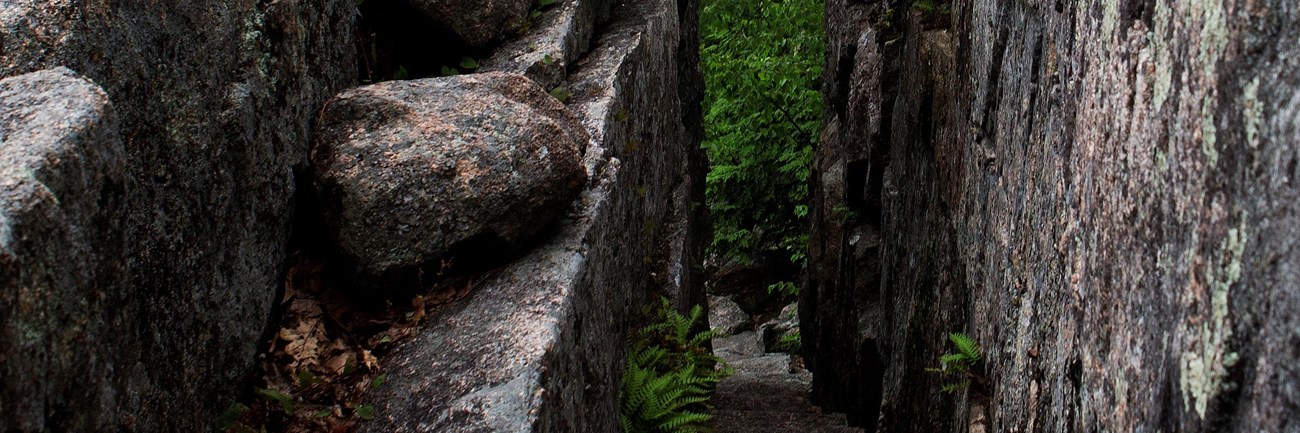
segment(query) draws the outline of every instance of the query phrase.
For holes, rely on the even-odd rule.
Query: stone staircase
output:
[[[762,336],[758,332],[748,331],[737,335],[714,340],[714,352],[723,359],[735,370],[735,374],[720,383],[712,400],[715,408],[714,424],[716,433],[861,433],[861,429],[849,427],[843,414],[825,414],[806,400],[813,374],[800,368],[792,367],[790,355],[782,353],[765,353]]]

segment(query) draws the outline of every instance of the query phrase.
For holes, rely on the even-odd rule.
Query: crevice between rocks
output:
[[[366,84],[392,80],[425,78],[443,76],[446,68],[453,69],[457,72],[472,72],[473,68],[460,68],[463,58],[482,59],[491,53],[491,49],[475,49],[458,42],[455,34],[404,0],[365,0],[358,5],[355,35],[358,77],[361,84]]]

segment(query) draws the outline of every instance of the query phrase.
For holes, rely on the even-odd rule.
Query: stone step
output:
[[[716,433],[860,433],[864,430],[847,426],[841,417],[823,416],[814,409],[808,407],[813,412],[777,412],[761,410],[719,410],[715,412],[714,425]]]
[[[789,383],[775,382],[768,380],[728,380],[720,383],[712,399],[713,403],[716,407],[732,410],[762,410],[784,412],[801,412],[812,407],[805,398],[807,387],[796,383],[796,387],[791,387]]]

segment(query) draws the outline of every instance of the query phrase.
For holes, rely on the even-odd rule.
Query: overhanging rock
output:
[[[690,218],[690,196],[681,190],[691,186],[688,160],[697,156],[691,120],[682,106],[699,103],[698,99],[682,100],[678,69],[695,65],[679,58],[682,30],[676,2],[669,0],[629,3],[615,10],[612,23],[574,70],[566,87],[574,96],[567,106],[577,114],[592,137],[585,158],[591,181],[553,238],[522,258],[475,281],[473,294],[431,315],[422,332],[381,361],[389,373],[388,382],[367,399],[376,402],[378,418],[361,427],[369,432],[605,432],[618,430],[618,384],[625,354],[622,346],[630,313],[650,300],[655,288],[676,287],[674,273],[698,258],[673,252],[694,250],[673,245],[691,242],[674,219]],[[697,291],[702,289],[687,284],[681,291]],[[679,291],[678,296],[703,297]]]

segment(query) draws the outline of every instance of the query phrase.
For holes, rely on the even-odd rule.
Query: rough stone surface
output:
[[[817,375],[812,394],[817,401],[847,412],[852,422],[890,432],[1003,431],[1295,431],[1300,422],[1300,292],[1294,291],[1299,251],[1296,159],[1300,159],[1300,80],[1294,72],[1300,61],[1300,11],[1285,2],[1054,2],[956,1],[949,17],[896,14],[889,26],[879,24],[885,12],[880,4],[833,0],[828,1],[827,122],[815,167],[811,277],[800,303],[809,365]],[[924,370],[950,349],[944,335],[964,331],[984,346],[981,374],[988,382],[954,398],[936,392],[945,379]],[[844,206],[864,216],[850,221],[834,213]]]
[[[410,2],[416,9],[426,14],[438,25],[444,26],[460,39],[460,42],[474,48],[485,48],[509,36],[513,36],[517,30],[524,26],[527,21],[530,10],[537,3],[533,0],[479,0],[475,1],[453,0],[404,0]]]
[[[794,303],[783,307],[776,317],[766,322],[759,326],[759,331],[763,337],[764,345],[767,351],[772,352],[780,352],[788,350],[781,345],[781,339],[794,336],[800,334],[798,312],[798,304]]]
[[[534,25],[536,29],[516,39],[509,41],[482,62],[484,71],[505,71],[525,74],[548,90],[563,84],[572,65],[583,55],[588,52],[595,35],[596,28],[606,23],[616,2],[609,0],[568,0],[557,2],[555,7],[546,10]]]
[[[75,265],[68,273],[92,277],[69,286],[50,286],[49,298],[35,298],[17,315],[0,319],[48,326],[28,332],[52,336],[47,350],[67,348],[66,359],[74,363],[48,369],[45,375],[6,379],[0,406],[0,431],[206,431],[219,411],[229,406],[248,378],[282,275],[290,228],[295,171],[305,165],[308,137],[313,118],[325,99],[354,81],[352,30],[355,6],[352,0],[298,1],[145,2],[12,0],[0,2],[0,77],[10,77],[63,65],[99,84],[113,106],[124,151],[121,164],[104,175],[120,172],[127,185],[121,203],[105,202],[90,210],[68,195],[67,218],[89,218],[100,213],[112,216],[92,226],[105,232],[82,231],[79,244],[102,248],[100,259],[45,256],[23,265],[24,273]],[[71,245],[59,227],[25,225],[11,219],[7,238],[45,244],[23,247],[46,251]],[[3,370],[26,371],[63,361],[5,355]],[[74,184],[92,175],[88,172],[57,173],[66,179],[42,179],[45,185]],[[26,412],[18,405],[40,397],[24,391],[40,389],[46,399],[44,412]],[[108,316],[75,319],[95,308],[107,308]],[[84,273],[96,268],[112,267],[115,272]],[[127,239],[120,252],[111,251],[120,240]],[[57,299],[52,296],[71,293],[81,297]],[[128,293],[115,293],[125,279]],[[124,269],[105,263],[125,261]]]
[[[672,244],[687,242],[673,218],[694,219],[688,198],[697,192],[684,189],[703,185],[687,183],[699,143],[691,133],[700,118],[687,117],[683,105],[699,104],[700,99],[680,99],[696,93],[678,90],[681,62],[678,46],[683,31],[676,3],[670,0],[629,3],[616,10],[614,18],[570,79],[574,96],[567,106],[577,114],[591,137],[584,160],[592,181],[550,241],[476,282],[473,294],[432,314],[425,330],[381,360],[389,374],[388,382],[367,398],[376,402],[377,419],[362,425],[362,431],[381,432],[609,432],[618,430],[618,384],[624,361],[624,340],[641,305],[657,305],[657,292],[666,288],[679,299],[703,299],[702,284],[676,279],[674,271],[701,262],[700,256],[674,253],[691,249]]]
[[[761,335],[754,331],[747,331],[736,335],[712,339],[713,349],[714,353],[725,360],[732,360],[760,356],[764,353],[764,349],[761,337]]]
[[[831,415],[824,414],[810,403],[807,398],[812,375],[804,369],[792,369],[790,354],[764,354],[760,346],[755,343],[756,351],[748,353],[714,350],[735,372],[719,383],[709,403],[713,406],[715,432],[722,433],[860,433],[861,429],[848,427],[844,414]],[[758,343],[756,336],[751,332],[752,342]]]
[[[325,223],[340,247],[367,274],[382,275],[417,266],[442,256],[462,241],[496,239],[513,246],[527,241],[567,210],[587,178],[581,160],[589,136],[577,119],[557,100],[520,74],[487,73],[430,79],[388,82],[351,89],[330,100],[323,112],[312,154],[314,181],[323,205]]]
[[[751,319],[730,296],[708,296],[709,322],[710,328],[725,335],[732,335],[745,330],[750,329]]]
[[[112,369],[131,358],[106,350],[87,353],[81,347],[113,348],[122,341],[117,334],[101,332],[104,328],[122,325],[115,309],[128,299],[120,215],[126,188],[123,145],[116,118],[103,90],[64,67],[0,79],[0,392],[6,403],[0,431],[93,431],[102,429],[112,417],[114,402],[111,395],[81,392],[85,389],[125,388],[123,377]],[[83,417],[72,417],[73,413],[88,413]]]

